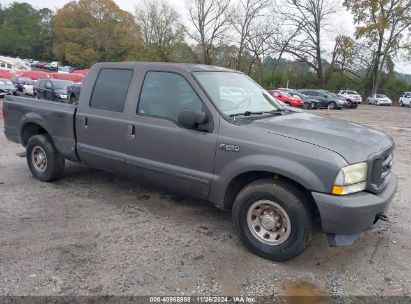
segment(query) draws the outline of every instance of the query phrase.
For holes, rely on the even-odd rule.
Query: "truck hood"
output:
[[[260,131],[287,137],[302,141],[311,144],[319,146],[337,153],[345,159],[349,164],[366,161],[369,155],[383,150],[393,144],[391,137],[379,131],[356,124],[334,119],[330,119],[302,112],[293,112],[280,116],[268,116],[265,118],[254,120],[249,120],[243,119],[241,124],[246,127]]]

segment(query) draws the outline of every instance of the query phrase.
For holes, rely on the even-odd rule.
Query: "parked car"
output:
[[[23,87],[24,85],[32,82],[32,79],[27,77],[21,76],[15,76],[10,79],[15,86],[17,90],[23,92]]]
[[[347,106],[346,107],[350,109],[354,109],[358,108],[359,103],[354,98],[350,97],[346,97],[336,94],[332,94],[334,95],[338,98],[343,100],[345,101]]]
[[[319,100],[321,109],[322,108],[339,109],[347,108],[348,104],[345,100],[338,97],[334,94],[325,90],[303,89],[301,89],[297,91],[301,93],[302,93],[318,100]]]
[[[4,97],[6,95],[15,95],[17,94],[17,90],[13,83],[8,79],[0,78],[0,97]]]
[[[307,109],[318,109],[320,106],[320,102],[319,100],[304,94],[299,92],[295,92],[291,93],[291,91],[289,94],[294,97],[296,96],[302,99],[304,103],[304,108]]]
[[[304,107],[304,103],[301,98],[297,97],[294,97],[287,93],[287,92],[279,90],[268,90],[268,92],[270,95],[283,102],[287,105],[293,107],[297,107],[302,108]]]
[[[404,92],[400,98],[399,100],[399,104],[401,107],[406,106],[407,106],[411,107],[411,92]]]
[[[73,67],[69,66],[59,66],[58,69],[58,73],[72,73],[74,69]]]
[[[46,62],[38,62],[37,66],[39,67],[37,68],[46,68],[46,65],[50,64]]]
[[[392,100],[385,95],[383,94],[375,94],[367,98],[368,105],[369,104],[384,106],[391,106],[392,104]]]
[[[29,95],[34,96],[34,86],[38,85],[37,84],[37,81],[31,81],[29,84],[25,84],[23,87],[23,94],[25,95]]]
[[[290,94],[292,93],[296,93],[297,91],[296,89],[286,88],[279,88],[276,90],[284,91]]]
[[[314,223],[318,221],[332,246],[347,245],[359,238],[361,234],[381,220],[387,220],[386,214],[397,187],[397,178],[391,171],[394,143],[390,136],[364,126],[318,116],[290,107],[285,108],[261,87],[243,73],[219,67],[183,64],[122,62],[94,64],[86,78],[78,106],[74,105],[36,101],[30,98],[7,96],[4,105],[4,125],[6,138],[14,142],[19,142],[26,148],[27,162],[33,177],[46,183],[63,177],[66,159],[112,172],[134,176],[185,194],[210,201],[220,208],[232,212],[234,224],[244,245],[259,256],[277,261],[289,260],[301,254],[311,242],[315,229]],[[221,98],[222,88],[235,88],[244,93],[244,98],[231,97]]]
[[[74,84],[72,85],[67,87],[67,96],[69,103],[74,104],[75,104],[78,102],[81,90],[82,84]]]
[[[43,99],[62,102],[67,102],[67,87],[74,84],[74,82],[65,80],[45,79],[40,79],[34,87],[34,98],[39,99]]]
[[[356,92],[357,91],[349,90],[340,90],[338,94],[339,95],[343,97],[353,99],[359,104],[363,103],[362,102],[362,98],[361,95]]]

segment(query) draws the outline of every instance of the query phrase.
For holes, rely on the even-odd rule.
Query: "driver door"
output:
[[[128,131],[127,156],[126,162],[136,176],[140,176],[156,184],[166,185],[173,190],[190,194],[203,198],[207,198],[210,187],[214,169],[214,160],[218,135],[216,126],[212,127],[207,130],[189,129],[179,124],[178,117],[181,110],[185,108],[205,112],[207,116],[207,124],[213,126],[213,119],[206,106],[186,78],[176,72],[160,71],[153,71],[147,70],[140,91],[137,108],[130,112]]]

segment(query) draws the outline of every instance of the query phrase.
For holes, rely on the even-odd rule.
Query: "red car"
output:
[[[304,103],[301,98],[289,95],[287,92],[279,90],[268,90],[268,93],[277,99],[290,106],[295,107],[302,108],[304,107]]]

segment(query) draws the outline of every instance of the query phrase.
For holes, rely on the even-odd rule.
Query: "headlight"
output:
[[[352,193],[359,192],[365,190],[366,186],[367,170],[367,162],[363,162],[344,167],[340,170],[337,176],[332,189],[332,194],[337,195],[344,195]]]

